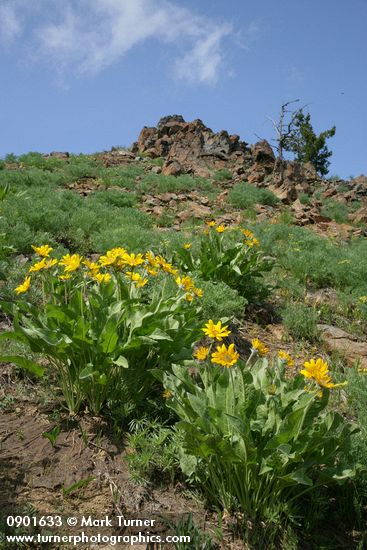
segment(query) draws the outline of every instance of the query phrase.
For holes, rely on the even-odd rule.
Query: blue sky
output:
[[[241,0],[0,0],[0,62],[1,66],[0,157],[10,152],[18,154],[30,151],[48,152],[55,150],[86,153],[107,150],[114,145],[131,145],[144,125],[156,125],[160,117],[169,114],[182,114],[187,121],[198,117],[215,131],[225,129],[252,144],[260,136],[270,140],[274,136],[268,117],[276,118],[282,102],[299,98],[300,105],[307,104],[315,130],[319,132],[336,125],[336,136],[328,142],[333,154],[330,173],[346,177],[367,173],[366,42],[367,0],[263,0],[259,2]]]

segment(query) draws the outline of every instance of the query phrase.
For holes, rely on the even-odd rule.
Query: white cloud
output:
[[[8,4],[0,5],[0,41],[3,43],[9,43],[13,41],[21,32],[21,24],[16,11],[15,7]]]
[[[176,74],[179,78],[186,79],[193,82],[198,81],[204,83],[214,83],[217,79],[222,66],[224,57],[221,41],[230,31],[232,27],[226,26],[210,30],[207,35],[199,39],[193,48],[183,58],[176,61]]]
[[[73,0],[64,0],[59,20],[55,22],[46,22],[37,29],[36,33],[39,43],[38,56],[49,61],[61,71],[74,70],[80,75],[95,74],[110,66],[136,46],[153,39],[168,44],[172,53],[176,56],[174,73],[177,78],[193,82],[210,83],[215,82],[222,68],[225,55],[224,40],[231,34],[232,26],[227,23],[217,23],[203,16],[197,15],[167,0]]]

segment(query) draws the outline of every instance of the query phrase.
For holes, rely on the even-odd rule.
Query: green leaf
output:
[[[113,361],[113,363],[124,368],[128,368],[129,367],[129,363],[125,356],[120,355],[117,359]]]
[[[0,361],[10,363],[14,363],[20,367],[30,372],[38,377],[42,377],[44,373],[44,369],[38,364],[32,361],[21,356],[11,355],[7,356],[0,356]]]
[[[94,378],[93,377],[98,371],[95,370],[94,365],[90,364],[89,364],[84,368],[83,368],[79,375],[79,379],[82,380],[90,378]]]

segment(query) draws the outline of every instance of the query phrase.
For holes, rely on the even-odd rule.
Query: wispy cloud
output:
[[[203,15],[199,15],[168,0],[63,0],[62,11],[53,22],[46,21],[35,30],[38,43],[37,54],[40,59],[46,59],[61,72],[73,72],[79,75],[96,74],[110,66],[138,45],[153,39],[168,45],[173,56],[174,74],[178,79],[209,84],[215,83],[223,67],[226,53],[226,42],[229,38],[232,30],[232,25],[227,22],[216,22]],[[54,4],[54,16],[58,4]]]
[[[18,36],[21,32],[21,23],[15,6],[7,3],[0,6],[0,42],[3,43],[8,44],[14,41]]]

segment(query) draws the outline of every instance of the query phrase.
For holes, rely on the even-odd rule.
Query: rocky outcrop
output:
[[[328,352],[338,352],[346,358],[348,364],[351,366],[358,361],[361,368],[367,368],[367,344],[358,340],[356,337],[334,326],[319,324],[318,327],[325,347]]]
[[[156,127],[144,127],[140,133],[138,140],[132,147],[132,152],[136,154],[143,153],[151,158],[162,157],[166,159],[161,173],[168,175],[177,175],[181,173],[191,173],[197,176],[208,177],[215,171],[224,168],[230,169],[234,173],[242,173],[245,165],[251,160],[251,154],[246,143],[241,141],[238,135],[230,135],[225,131],[214,133],[210,128],[206,127],[199,118],[191,122],[186,122],[181,115],[173,115],[162,118]]]

